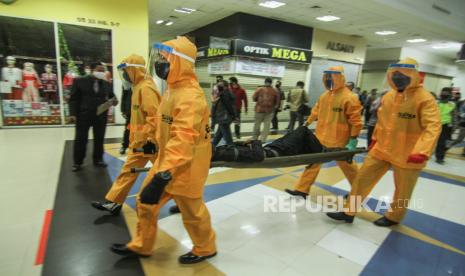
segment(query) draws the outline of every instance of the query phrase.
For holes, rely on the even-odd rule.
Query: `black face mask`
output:
[[[325,87],[328,89],[332,89],[333,87],[333,82],[332,78],[327,78],[329,79],[325,79],[324,84],[325,82]]]
[[[397,71],[393,73],[391,79],[397,89],[398,92],[403,92],[409,85],[411,81],[411,78]]]
[[[444,102],[448,102],[451,98],[451,96],[449,95],[440,95],[440,100]]]
[[[170,63],[166,61],[156,61],[154,65],[155,69],[155,72],[158,77],[164,80],[166,80],[168,77],[170,69]]]
[[[132,82],[127,72],[125,70],[122,75],[124,80],[125,80],[130,83],[132,83]]]

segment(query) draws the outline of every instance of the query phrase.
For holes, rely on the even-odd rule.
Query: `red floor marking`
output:
[[[53,211],[54,210],[47,210],[45,214],[43,226],[36,258],[35,265],[42,265],[44,261],[47,244],[50,227]]]

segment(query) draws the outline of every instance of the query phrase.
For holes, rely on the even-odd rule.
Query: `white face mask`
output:
[[[90,69],[86,69],[84,71],[86,76],[87,75],[91,75],[91,71],[92,72]]]
[[[93,73],[94,77],[98,78],[96,79],[102,79],[102,81],[105,77],[105,73],[103,72],[94,71]]]

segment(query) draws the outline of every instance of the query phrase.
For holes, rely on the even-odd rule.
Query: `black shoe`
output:
[[[388,219],[387,218],[383,216],[383,217],[373,222],[377,226],[383,227],[387,227],[395,225],[399,224],[398,223]]]
[[[309,194],[305,193],[295,190],[285,189],[285,192],[293,196],[300,196],[304,198],[305,199],[306,199],[308,195]]]
[[[344,200],[347,200],[349,198],[349,194],[351,193],[348,193],[343,196]]]
[[[95,161],[94,164],[95,167],[104,168],[106,168],[108,166],[107,163],[106,163],[102,161]]]
[[[149,256],[139,254],[131,250],[124,244],[113,244],[110,249],[111,249],[111,251],[119,255],[127,257],[147,257]]]
[[[77,172],[81,170],[82,170],[82,166],[77,164],[74,164],[72,168],[73,173],[74,172]]]
[[[436,163],[441,164],[441,165],[445,163],[445,161],[441,159],[436,159]]]
[[[190,252],[183,255],[182,255],[178,258],[178,262],[182,264],[193,264],[201,262],[205,260],[213,257],[217,255],[216,251],[214,254],[213,254],[206,256],[198,256],[194,254],[191,252]]]
[[[97,201],[95,201],[90,204],[93,206],[93,207],[99,210],[106,211],[110,212],[112,215],[119,215],[121,211],[122,207],[122,205],[120,204],[108,201],[103,202]]]
[[[124,155],[126,152],[126,148],[125,147],[121,147],[119,151],[120,155]]]
[[[355,216],[350,216],[346,214],[343,212],[329,212],[331,213],[326,213],[327,216],[335,220],[344,221],[347,223],[353,223],[354,217]]]
[[[180,210],[178,206],[176,204],[175,206],[171,206],[169,209],[169,212],[172,214],[180,213]]]

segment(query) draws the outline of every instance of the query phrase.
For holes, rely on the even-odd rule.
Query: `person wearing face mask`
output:
[[[210,216],[203,199],[203,192],[205,183],[209,170],[212,151],[209,122],[210,113],[205,94],[200,86],[194,70],[197,51],[196,46],[184,36],[162,43],[155,43],[154,48],[155,52],[151,56],[156,59],[154,65],[155,72],[161,79],[166,80],[168,87],[162,98],[157,114],[157,121],[156,142],[159,149],[157,157],[142,186],[141,192],[137,198],[138,230],[128,244],[114,244],[111,250],[117,254],[125,256],[148,256],[152,254],[157,234],[157,221],[160,210],[170,199],[174,199],[180,210],[184,226],[192,241],[193,247],[191,251],[179,257],[177,261],[183,264],[193,264],[203,261],[216,255],[215,234],[212,228]]]
[[[407,210],[407,206],[420,173],[431,155],[440,133],[441,129],[440,113],[436,102],[430,92],[424,89],[420,82],[420,76],[417,69],[418,64],[415,59],[407,58],[390,65],[387,74],[387,78],[391,90],[383,96],[378,112],[378,120],[374,132],[368,154],[352,186],[349,198],[345,203],[348,212],[327,213],[330,218],[352,223],[356,212],[359,208],[359,204],[366,198],[376,184],[389,169],[393,169],[395,189],[393,200],[388,211],[379,219],[373,223],[378,226],[387,227],[401,222]]]
[[[446,145],[447,141],[451,139],[452,132],[453,126],[452,126],[455,108],[456,108],[456,104],[452,100],[452,87],[444,87],[440,93],[440,97],[438,105],[439,107],[440,117],[442,126],[441,131],[436,148],[435,152],[436,162],[440,164],[444,164],[444,160],[446,151],[447,150]]]
[[[131,168],[144,167],[149,161],[154,162],[156,155],[155,136],[156,126],[156,115],[161,99],[160,94],[152,77],[146,73],[145,64],[143,57],[133,54],[126,58],[122,62],[118,67],[124,87],[133,90],[132,97],[130,101],[131,105],[130,137],[129,138],[130,143],[128,155],[119,175],[108,192],[103,201],[96,201],[92,202],[92,206],[96,209],[109,212],[114,215],[118,215],[127,196],[138,176],[138,173],[131,173]],[[143,148],[145,152],[133,152],[139,148]]]
[[[335,66],[324,72],[323,77],[323,83],[326,89],[327,89],[319,98],[306,122],[307,126],[311,125],[313,121],[317,120],[316,135],[321,144],[328,148],[341,148],[345,147],[353,151],[357,145],[357,138],[362,128],[361,113],[362,107],[357,97],[345,84],[344,70],[342,66]],[[307,166],[293,190],[287,189],[285,191],[294,196],[301,196],[306,198],[320,171],[321,164],[312,164]],[[356,163],[351,163],[344,161],[335,161],[352,185],[358,170]]]
[[[107,102],[108,100],[113,99],[113,105],[119,104],[114,93],[111,84],[104,80],[104,68],[99,62],[91,65],[93,71],[92,75],[76,78],[73,82],[70,95],[69,106],[71,118],[71,122],[76,122],[76,128],[73,155],[74,162],[73,169],[74,172],[81,170],[86,153],[89,129],[92,127],[94,137],[93,158],[93,164],[97,167],[105,167],[108,165],[103,162],[103,145],[107,120],[107,111],[97,115],[97,111],[99,106]]]

